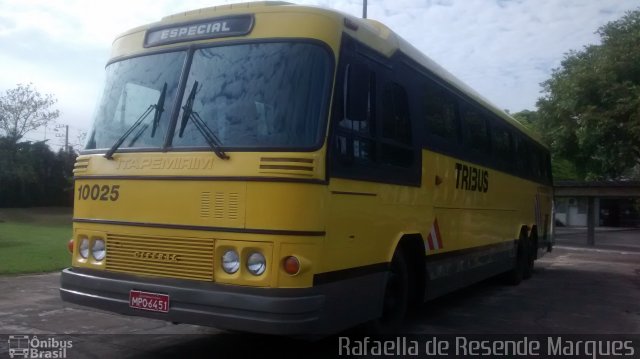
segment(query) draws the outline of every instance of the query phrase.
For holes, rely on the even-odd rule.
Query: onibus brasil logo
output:
[[[72,340],[60,340],[52,337],[48,337],[45,339],[41,339],[34,335],[31,337],[27,335],[10,335],[8,340],[9,354],[10,358],[67,358],[67,349],[72,347]]]

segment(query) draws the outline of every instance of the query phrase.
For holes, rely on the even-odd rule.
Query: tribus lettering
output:
[[[488,192],[489,172],[486,170],[466,165],[459,163],[455,163],[456,175],[456,189],[460,189],[473,191],[484,192]]]

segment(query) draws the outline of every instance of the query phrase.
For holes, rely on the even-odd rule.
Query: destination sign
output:
[[[249,15],[240,15],[227,17],[210,19],[191,23],[186,23],[149,29],[146,34],[145,38],[144,47],[150,47],[179,42],[244,35],[251,31],[253,26],[253,16]]]

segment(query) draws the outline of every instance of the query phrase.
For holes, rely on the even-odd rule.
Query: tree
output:
[[[76,157],[75,153],[59,151],[56,155],[42,140],[34,143],[20,141],[25,134],[51,122],[59,117],[59,111],[51,108],[57,101],[52,94],[41,95],[31,84],[19,84],[13,89],[7,90],[0,98],[0,207],[27,207],[32,206],[71,205],[73,190],[72,169]]]
[[[76,156],[75,152],[68,152],[61,150],[55,153],[42,141],[32,143],[27,141],[14,144],[7,138],[0,137],[0,208],[7,207],[56,206],[71,206],[73,201],[73,168]]]
[[[538,114],[536,111],[524,110],[510,115],[514,118],[529,130],[539,136],[540,133],[537,127],[538,125]]]
[[[597,31],[601,38],[601,44],[588,46],[580,51],[571,51],[566,55],[559,68],[554,70],[550,79],[542,83],[544,96],[537,101],[539,122],[537,127],[544,140],[549,144],[553,153],[573,163],[579,177],[589,179],[615,179],[632,177],[637,174],[640,166],[640,45],[640,9],[628,13],[620,19],[606,24]]]
[[[46,125],[59,117],[59,111],[50,108],[58,101],[52,94],[41,95],[31,84],[18,84],[15,88],[7,90],[4,95],[0,96],[0,130],[4,132],[4,135],[14,147],[25,134],[42,126]]]

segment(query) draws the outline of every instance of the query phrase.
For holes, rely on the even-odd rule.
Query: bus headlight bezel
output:
[[[262,253],[258,252],[251,252],[247,258],[246,268],[251,274],[255,276],[259,276],[266,272],[266,258]]]
[[[80,256],[84,259],[88,259],[90,250],[90,242],[88,237],[82,237],[80,238],[80,242],[78,245],[78,252]]]
[[[101,261],[105,259],[106,257],[106,245],[105,241],[101,238],[93,238],[93,243],[91,247],[91,250],[93,258],[97,261]]]
[[[239,270],[240,266],[240,257],[237,251],[233,249],[227,249],[223,254],[221,260],[221,266],[224,272],[228,274],[234,274]]]

